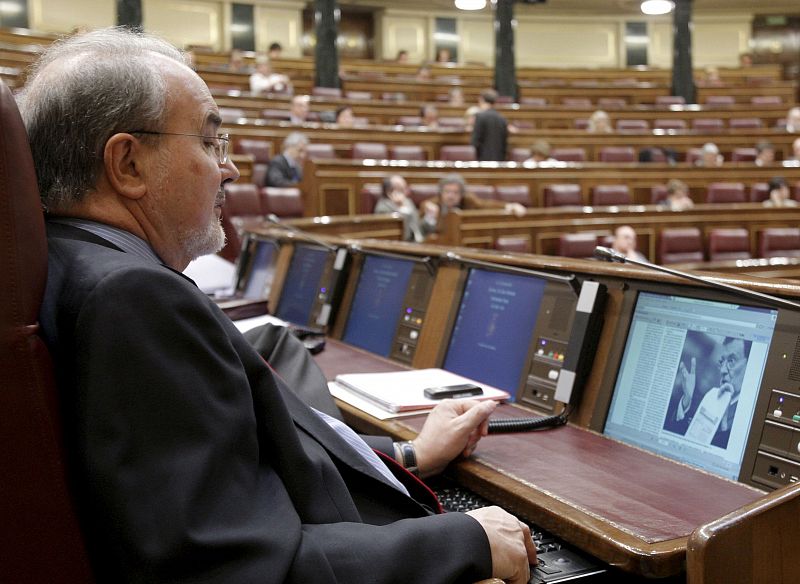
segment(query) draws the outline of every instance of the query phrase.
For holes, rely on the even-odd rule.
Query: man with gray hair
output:
[[[267,186],[280,187],[290,187],[295,185],[302,179],[303,167],[306,157],[306,151],[309,141],[305,135],[299,132],[291,132],[284,140],[282,146],[282,153],[272,158],[269,164],[266,181]]]
[[[206,85],[185,63],[180,52],[162,40],[120,29],[106,29],[72,37],[49,46],[31,73],[20,101],[47,215],[48,278],[40,316],[42,333],[54,360],[70,483],[97,582],[367,582],[470,582],[493,575],[517,584],[528,582],[529,562],[535,560],[530,533],[516,518],[495,507],[462,513],[433,514],[424,505],[422,490],[396,465],[415,449],[417,470],[423,476],[439,471],[458,454],[470,455],[484,432],[492,404],[452,401],[435,408],[417,438],[396,451],[389,438],[363,439],[336,420],[309,408],[269,367],[222,312],[181,272],[194,257],[219,250],[224,240],[219,220],[225,183],[239,177],[228,155],[228,137],[217,133],[222,120]]]

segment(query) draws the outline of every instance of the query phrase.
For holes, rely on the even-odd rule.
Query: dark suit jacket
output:
[[[71,226],[48,224],[49,274],[41,315],[42,330],[55,361],[72,488],[98,580],[112,582],[296,583],[363,582],[470,582],[490,576],[491,559],[485,532],[475,520],[462,514],[431,515],[422,505],[393,488],[277,377],[224,314],[189,279],[168,268],[121,251],[98,237]]]
[[[266,185],[274,187],[290,187],[296,185],[302,177],[302,173],[292,166],[283,154],[279,154],[270,160],[266,180]]]
[[[478,161],[506,161],[508,126],[504,117],[492,107],[476,114],[471,143],[476,148]]]

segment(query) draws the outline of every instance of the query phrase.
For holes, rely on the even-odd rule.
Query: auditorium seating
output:
[[[340,88],[326,87],[322,87],[316,86],[312,88],[311,96],[312,95],[316,97],[337,98],[341,98],[342,94],[342,90]]]
[[[731,162],[750,162],[754,161],[757,157],[757,150],[754,148],[735,148],[732,153]]]
[[[439,191],[438,184],[422,184],[418,183],[409,185],[410,196],[413,201],[418,207],[425,200],[438,197]]]
[[[422,122],[422,118],[419,116],[400,116],[397,121],[398,125],[409,126],[420,126]]]
[[[751,98],[751,104],[756,106],[775,105],[782,105],[783,101],[779,96],[771,95],[767,95],[763,96],[755,96]]]
[[[595,233],[590,232],[588,233],[565,233],[560,236],[558,248],[558,255],[566,257],[588,259],[593,258],[595,249],[598,244],[598,239]]]
[[[692,227],[685,228],[668,228],[661,231],[658,243],[659,253],[659,263],[664,264],[694,262],[700,262],[704,260],[702,235],[699,228]]]
[[[427,160],[427,156],[422,146],[416,145],[393,145],[390,147],[391,155],[391,159],[396,160],[410,160],[423,161]]]
[[[473,145],[445,145],[440,148],[440,154],[439,159],[447,161],[475,161],[477,158],[476,151]]]
[[[616,121],[616,129],[618,132],[639,133],[644,133],[650,130],[649,124],[646,120],[640,119],[621,119]]]
[[[497,199],[509,203],[518,203],[531,208],[530,191],[528,185],[497,185],[495,189]]]
[[[309,143],[306,148],[307,157],[312,160],[334,159],[336,156],[334,148],[332,144],[322,143]]]
[[[584,162],[587,160],[585,148],[553,148],[551,151],[551,157],[557,160],[567,162]]]
[[[360,195],[359,210],[359,214],[372,214],[376,205],[382,194],[382,185],[377,183],[368,183],[363,185]]]
[[[728,124],[730,129],[735,130],[755,129],[763,127],[763,123],[760,118],[750,117],[745,118],[734,118],[730,119]]]
[[[659,106],[685,105],[686,102],[684,96],[656,96],[655,106]]]
[[[266,179],[269,161],[272,155],[270,142],[265,140],[243,138],[234,142],[233,149],[234,153],[241,154],[248,154],[254,157],[254,161],[252,175],[252,182],[259,187],[265,186]]]
[[[650,204],[657,204],[664,200],[668,199],[668,194],[667,185],[663,184],[651,186],[651,191]]]
[[[743,183],[715,182],[708,185],[706,200],[707,203],[742,203],[746,202],[745,188]]]
[[[724,121],[719,118],[697,118],[692,121],[692,127],[695,131],[709,133],[722,131],[725,127]]]
[[[598,98],[597,104],[599,108],[606,109],[618,109],[625,108],[627,104],[626,100],[621,98],[608,97]]]
[[[630,190],[627,185],[621,184],[616,185],[599,185],[592,188],[592,206],[598,206],[627,205],[631,204],[631,197]]]
[[[482,185],[468,184],[467,187],[467,192],[472,195],[482,199],[495,199],[495,188],[490,185]]]
[[[345,95],[347,99],[359,101],[368,101],[372,99],[372,93],[367,91],[346,91]]]
[[[759,182],[751,185],[749,198],[750,202],[762,202],[768,198],[769,198],[769,187],[768,183],[764,182]]]
[[[610,146],[601,148],[599,154],[599,161],[609,163],[629,163],[636,162],[636,151],[631,147],[614,147]]]
[[[261,111],[261,117],[265,119],[284,121],[288,121],[290,118],[290,111],[283,109],[278,109],[268,108]]]
[[[743,259],[751,259],[749,233],[747,229],[741,228],[716,228],[709,231],[708,238],[708,255],[709,261],[717,261]]]
[[[386,144],[371,142],[355,142],[352,147],[352,152],[351,156],[354,160],[373,159],[380,159],[378,160],[388,159],[388,150]]]
[[[551,184],[544,187],[544,202],[546,207],[569,206],[578,206],[583,205],[582,195],[580,186],[576,184]]]
[[[523,162],[527,160],[531,157],[531,151],[529,148],[515,147],[511,149],[511,155],[510,159],[515,162]]]
[[[800,228],[767,228],[760,233],[759,246],[759,254],[761,258],[782,257],[800,257]]]
[[[567,97],[561,99],[561,104],[568,107],[579,108],[587,108],[587,109],[592,107],[592,100],[588,98],[571,98]]]
[[[297,217],[303,216],[303,202],[300,190],[296,188],[288,188],[266,187],[261,190],[262,203],[268,213],[272,213],[282,218]]]
[[[221,215],[221,222],[226,235],[227,242],[220,255],[230,261],[234,261],[238,258],[241,247],[241,237],[239,231],[239,223],[241,219],[262,217],[267,213],[261,199],[258,187],[253,184],[226,183],[224,188],[226,196]]]
[[[523,253],[530,253],[531,249],[531,242],[529,237],[523,236],[502,236],[495,239],[494,248],[499,251]]]
[[[548,105],[548,101],[546,98],[538,97],[522,97],[520,100],[520,104],[524,106],[539,107],[545,107]]]
[[[731,106],[735,105],[736,101],[733,96],[725,95],[709,95],[705,100],[705,105],[713,107],[727,106]]]
[[[653,129],[670,130],[676,130],[678,131],[687,129],[687,124],[686,120],[682,119],[674,118],[669,119],[663,118],[658,118],[653,123]]]
[[[221,118],[223,123],[236,123],[238,120],[246,117],[244,110],[239,108],[232,108],[221,107],[219,110],[219,114]]]

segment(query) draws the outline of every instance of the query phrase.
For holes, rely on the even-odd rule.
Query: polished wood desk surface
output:
[[[495,435],[484,438],[472,458],[455,464],[452,472],[458,480],[493,501],[555,533],[607,563],[646,577],[664,577],[680,573],[683,569],[687,538],[695,528],[760,498],[763,492],[659,457],[572,425],[544,432]],[[403,366],[332,339],[316,360],[330,380],[340,373],[400,370]],[[422,427],[424,415],[381,422],[339,401],[347,421],[365,433],[388,433],[398,438],[409,439]],[[532,414],[515,405],[503,405],[495,412],[494,417],[514,417]]]

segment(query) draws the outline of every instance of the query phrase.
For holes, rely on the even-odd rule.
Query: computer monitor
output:
[[[471,268],[466,279],[442,368],[507,391],[514,396],[528,371],[533,339],[547,281],[537,277],[485,269]],[[537,340],[542,344],[535,352],[541,351],[545,358],[556,364],[563,359],[563,345],[545,335]]]
[[[328,324],[335,302],[339,298],[340,278],[346,262],[347,252],[345,248],[334,250],[311,244],[297,243],[294,249],[275,313],[278,318],[300,326],[324,327]]]
[[[423,260],[410,257],[404,258],[390,257],[368,252],[364,258],[343,335],[343,341],[373,353],[406,363],[411,363],[424,325],[429,301],[435,277],[433,268]]]
[[[269,296],[275,268],[275,259],[277,255],[278,244],[274,240],[257,236],[250,234],[244,242],[238,264],[236,292],[242,297],[248,299],[263,299]]]
[[[634,289],[629,292],[635,299],[603,429],[604,435],[731,479],[739,479],[756,407],[779,311],[754,305],[704,290],[678,289],[676,293]]]

